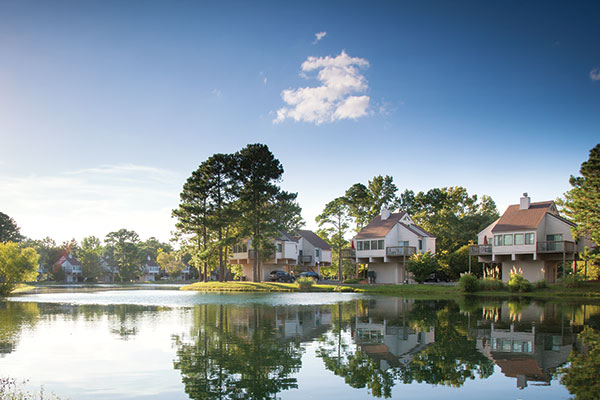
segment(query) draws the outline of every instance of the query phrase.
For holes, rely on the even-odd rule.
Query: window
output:
[[[418,249],[421,250],[423,249],[423,241],[424,240],[420,239],[418,241]]]
[[[365,242],[364,240],[364,250],[371,250],[370,245],[370,241],[366,240]]]
[[[363,242],[361,241],[357,241],[357,249],[358,251],[362,251],[363,249]]]
[[[320,254],[320,250],[321,249],[315,248],[315,257],[318,258],[319,258]]]
[[[511,246],[513,243],[513,235],[511,234],[506,234],[508,235],[504,235],[504,245],[507,246]]]
[[[514,245],[523,245],[524,243],[524,234],[520,233],[521,234],[515,234],[514,237]]]
[[[385,246],[384,245],[384,240],[378,240],[378,248],[379,250],[383,250]]]
[[[409,241],[399,241],[399,246],[404,247],[410,246],[409,245]]]
[[[502,246],[503,244],[503,236],[501,235],[495,235],[494,238],[494,246]]]
[[[526,233],[525,236],[525,244],[529,245],[534,244],[534,233]]]
[[[281,243],[277,243],[277,252],[280,253],[282,252],[282,245]]]
[[[547,235],[547,241],[562,241],[562,234],[550,234],[552,235]]]

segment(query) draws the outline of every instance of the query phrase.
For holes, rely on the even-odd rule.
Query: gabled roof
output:
[[[331,246],[320,237],[312,231],[310,230],[298,230],[298,234],[314,246],[318,248],[320,248],[324,250],[331,250]]]
[[[296,242],[298,240],[288,233],[283,231],[280,231],[280,235],[275,238],[275,239],[279,240]]]
[[[372,221],[359,232],[356,236],[357,239],[368,238],[377,238],[385,237],[390,230],[395,226],[406,213],[407,212],[401,212],[399,213],[394,213],[390,214],[389,218],[385,220],[381,220],[381,215],[376,216]]]
[[[145,264],[146,266],[153,267],[158,267],[159,265],[153,260],[149,258]]]
[[[65,261],[67,261],[73,266],[80,266],[82,265],[80,261],[72,255],[69,258],[70,252],[69,255],[65,255],[61,257],[57,263],[58,265],[62,265]]]
[[[430,234],[419,226],[411,224],[407,224],[400,222],[407,213],[405,212],[400,212],[398,213],[392,213],[388,219],[382,220],[380,214],[376,217],[356,235],[356,239],[371,238],[384,238],[392,228],[398,223],[410,231],[418,236],[425,237],[435,237]]]
[[[521,210],[519,204],[511,205],[508,208],[498,221],[492,230],[492,233],[523,230],[530,229],[537,229],[537,228],[547,213],[555,209],[553,201],[546,201],[544,202],[531,203],[528,209]]]

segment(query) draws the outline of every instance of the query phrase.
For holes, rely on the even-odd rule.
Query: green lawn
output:
[[[422,299],[456,299],[466,295],[457,286],[417,284],[403,285],[379,285],[357,284],[331,285],[317,285],[312,286],[309,292],[353,292],[369,294],[380,294]],[[600,282],[588,282],[579,288],[565,288],[559,285],[552,285],[548,288],[535,290],[528,293],[516,293],[505,290],[499,291],[482,291],[468,294],[475,296],[505,298],[518,296],[534,298],[559,300],[563,299],[574,300],[589,300],[600,301]],[[269,282],[235,282],[201,282],[183,286],[180,290],[187,290],[209,292],[299,292],[297,284]]]

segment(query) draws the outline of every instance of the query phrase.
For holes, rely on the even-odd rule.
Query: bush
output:
[[[348,284],[357,284],[359,283],[359,279],[355,279],[353,278],[351,279],[347,279],[343,281],[343,283]]]
[[[427,277],[433,273],[438,269],[439,265],[437,260],[434,255],[430,252],[426,252],[424,253],[418,253],[411,256],[407,264],[406,269],[407,271],[412,273],[413,279],[419,283],[423,283]]]
[[[484,291],[487,290],[491,291],[496,290],[501,290],[505,289],[505,287],[504,283],[500,280],[496,278],[487,278],[480,281],[479,282],[479,289]]]
[[[459,288],[464,292],[473,293],[471,292],[475,292],[480,289],[479,288],[479,284],[480,282],[476,276],[471,274],[463,274],[459,280]]]
[[[508,288],[511,292],[528,292],[532,291],[533,287],[531,283],[521,275],[517,273],[511,273],[510,278],[507,284]]]
[[[305,291],[310,290],[315,282],[314,278],[308,277],[299,277],[296,281],[300,290]]]
[[[577,288],[582,286],[583,284],[583,280],[579,275],[575,274],[570,274],[565,276],[558,279],[559,284],[567,288]]]
[[[534,283],[534,287],[536,290],[539,289],[543,289],[548,288],[548,284],[546,280],[544,279],[537,281]]]

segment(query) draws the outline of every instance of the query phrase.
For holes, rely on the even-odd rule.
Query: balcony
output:
[[[354,259],[356,256],[356,250],[354,249],[342,249],[341,252],[341,257],[344,258],[350,258]]]
[[[575,248],[575,243],[570,241],[546,241],[542,242],[537,242],[537,253],[570,253],[574,252]]]
[[[298,264],[311,264],[312,262],[312,256],[310,255],[301,255],[299,256],[298,257]]]
[[[386,255],[389,256],[404,256],[408,257],[415,254],[416,252],[416,247],[408,246],[395,246],[391,247],[386,247]]]
[[[492,255],[492,245],[490,244],[486,244],[484,245],[473,245],[469,246],[469,255],[472,256],[479,256]]]

